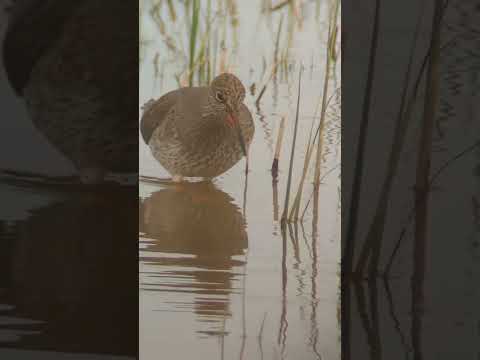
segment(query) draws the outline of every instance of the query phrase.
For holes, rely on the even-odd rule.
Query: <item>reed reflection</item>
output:
[[[30,218],[12,223],[2,223],[0,227],[0,250],[2,262],[0,284],[0,335],[1,346],[29,349],[46,349],[65,352],[99,353],[134,356],[137,352],[138,315],[138,295],[133,289],[137,286],[137,258],[131,255],[137,252],[136,232],[137,228],[136,219],[131,217],[131,208],[137,200],[136,188],[101,191],[83,191],[72,194],[65,194],[65,200],[34,210]]]
[[[199,321],[214,322],[217,328],[213,333],[218,334],[225,316],[230,316],[230,295],[241,291],[236,284],[240,272],[236,268],[244,266],[246,262],[243,257],[248,245],[248,241],[244,217],[229,195],[215,187],[212,183],[184,183],[169,185],[142,201],[140,205],[140,232],[144,235],[141,261],[149,270],[143,272],[142,288],[148,291],[159,291],[177,295],[170,304],[177,310],[185,310],[185,306],[199,316]],[[194,295],[191,299],[185,301],[187,295]]]

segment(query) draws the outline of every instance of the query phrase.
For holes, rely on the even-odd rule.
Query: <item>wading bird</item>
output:
[[[245,95],[245,88],[237,77],[229,73],[223,73],[215,78],[208,87],[185,87],[170,92],[164,95],[157,100],[150,100],[144,106],[144,111],[141,121],[141,133],[145,142],[149,147],[154,157],[173,177],[173,181],[180,181],[185,177],[200,177],[210,179],[222,174],[235,165],[242,157],[247,155],[254,133],[254,125],[251,113],[243,102]]]

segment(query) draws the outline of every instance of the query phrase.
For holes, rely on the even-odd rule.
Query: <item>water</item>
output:
[[[244,174],[244,160],[211,183],[170,184],[147,181],[140,182],[140,278],[140,358],[219,359],[340,359],[339,289],[340,271],[340,112],[338,95],[328,105],[322,169],[323,182],[319,191],[318,210],[314,217],[311,199],[303,221],[287,227],[283,233],[279,221],[283,210],[296,107],[299,68],[303,64],[299,126],[293,173],[291,204],[300,179],[308,136],[313,119],[317,125],[325,70],[325,50],[330,4],[325,1],[304,2],[300,10],[303,25],[299,28],[288,6],[270,15],[261,11],[262,1],[230,2],[235,7],[234,28],[230,16],[224,25],[219,17],[213,17],[212,40],[225,34],[225,47],[230,68],[249,89],[255,82],[255,97],[248,91],[245,102],[254,117],[256,132],[250,150],[250,170],[247,179]],[[148,13],[153,1],[144,0],[141,4],[141,33],[145,40],[141,48],[139,105],[178,87],[176,76],[181,74],[188,62],[182,55],[188,47],[188,36],[183,3],[175,1],[176,21],[172,21],[165,1],[159,12],[166,32],[179,50],[178,54],[167,48],[166,39]],[[279,22],[283,13],[283,25],[279,45],[280,53],[285,52],[290,32],[293,38],[289,50],[287,73],[279,73],[269,84],[258,108],[254,104],[259,91],[269,77]],[[164,178],[170,176],[151,156],[149,150],[140,138],[140,176]],[[286,115],[286,128],[281,155],[278,183],[273,183],[270,170],[280,119]],[[340,63],[334,65],[328,94],[334,94],[340,83]],[[301,212],[312,193],[312,170],[305,181]],[[208,1],[201,1],[201,14],[206,15]],[[211,2],[214,10],[219,10],[218,2]]]
[[[32,350],[48,350],[57,352],[52,358],[74,358],[73,353],[99,354],[121,355],[131,359],[137,352],[138,298],[136,294],[137,270],[136,244],[137,219],[131,216],[138,200],[135,187],[96,191],[84,190],[73,191],[72,187],[43,186],[28,184],[22,185],[18,180],[12,185],[3,183],[0,192],[2,199],[16,197],[15,207],[9,210],[8,217],[1,214],[0,233],[0,347],[13,350],[0,350],[2,358],[29,356],[29,351],[14,352],[13,349]],[[52,354],[42,353],[45,358]]]

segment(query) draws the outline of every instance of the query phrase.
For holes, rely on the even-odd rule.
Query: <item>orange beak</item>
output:
[[[227,122],[230,127],[231,128],[232,128],[236,125],[237,121],[236,116],[235,118],[232,114],[228,113],[227,112],[227,116],[226,118]]]
[[[233,112],[227,112],[226,120],[230,128],[236,128],[239,142],[241,146],[242,150],[244,156],[247,156],[246,148],[244,139],[239,124],[238,117],[234,115],[233,116]]]

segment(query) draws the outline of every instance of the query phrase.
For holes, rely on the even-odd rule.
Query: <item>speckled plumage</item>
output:
[[[188,87],[169,92],[156,101],[149,101],[145,105],[141,123],[142,136],[151,149],[153,155],[162,166],[174,176],[179,176],[213,178],[227,171],[232,167],[244,156],[236,128],[229,126],[227,119],[228,109],[238,118],[238,123],[247,152],[254,134],[254,123],[250,112],[243,102],[245,95],[245,90],[239,79],[231,74],[222,74],[215,78],[209,87]],[[222,97],[222,102],[217,98]]]
[[[85,170],[101,180],[105,172],[138,172],[138,146],[136,104],[136,86],[138,79],[137,72],[132,72],[137,66],[138,59],[137,38],[130,30],[135,28],[131,5],[127,2],[112,0],[101,1],[91,0],[81,0],[67,5],[63,0],[20,0],[17,4],[19,10],[15,11],[4,42],[4,57],[6,70],[13,88],[25,99],[30,116],[37,129],[62,153],[72,161],[81,174]]]

